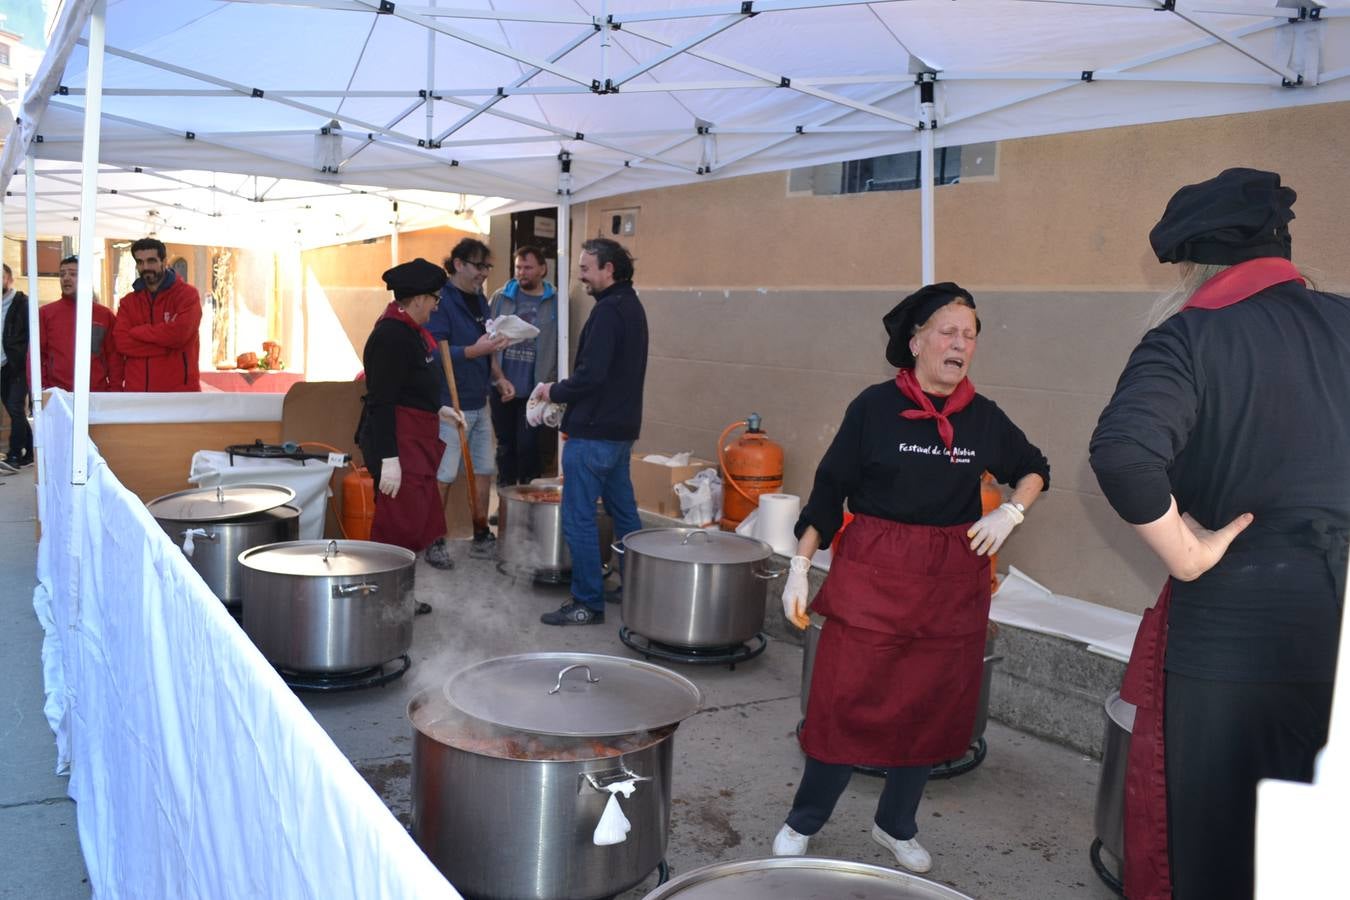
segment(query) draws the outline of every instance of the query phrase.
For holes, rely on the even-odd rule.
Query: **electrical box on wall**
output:
[[[636,225],[639,211],[636,207],[625,209],[613,209],[605,211],[602,229],[603,236],[621,240],[625,238],[632,238],[636,236]]]

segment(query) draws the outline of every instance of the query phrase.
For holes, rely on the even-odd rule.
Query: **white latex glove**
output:
[[[526,415],[527,423],[532,427],[540,427],[547,402],[543,396],[548,386],[543,383],[538,383],[527,400]]]
[[[441,406],[438,411],[439,418],[447,424],[456,425],[461,428],[466,427],[466,423],[462,413],[456,410],[451,406]]]
[[[806,612],[809,589],[808,574],[811,564],[807,557],[798,555],[791,558],[789,572],[782,595],[782,602],[784,613],[789,622],[802,629],[809,627],[810,622]]]
[[[381,459],[381,474],[378,491],[392,498],[396,497],[401,485],[401,465],[398,457]]]
[[[1024,514],[1009,502],[1005,502],[1001,506],[982,517],[968,531],[966,535],[972,539],[970,546],[978,555],[990,555],[997,552],[1015,527],[1024,520]]]

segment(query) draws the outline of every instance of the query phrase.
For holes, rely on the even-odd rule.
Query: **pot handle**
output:
[[[708,532],[703,529],[698,529],[692,531],[684,537],[684,538],[681,542],[682,545],[687,545],[694,536],[698,535],[702,535],[705,540],[711,540]]]
[[[588,785],[597,792],[605,793],[609,792],[609,786],[629,781],[634,783],[653,780],[651,776],[642,776],[632,771],[625,765],[621,764],[619,768],[601,772],[582,772],[579,790]]]
[[[616,553],[623,556],[625,552],[625,548],[621,546],[619,542],[611,542],[611,549]]]
[[[564,667],[558,674],[557,681],[554,687],[547,691],[547,695],[552,695],[557,693],[561,690],[563,677],[569,672],[575,669],[585,669],[587,683],[592,684],[599,683],[600,679],[593,676],[588,665],[584,664],[575,664]]]
[[[765,580],[771,580],[780,576],[787,572],[788,568],[776,569],[752,570],[752,574],[756,577]]]
[[[335,599],[355,594],[360,594],[364,596],[380,592],[378,583],[358,583],[356,584],[333,585],[332,590],[332,595]]]

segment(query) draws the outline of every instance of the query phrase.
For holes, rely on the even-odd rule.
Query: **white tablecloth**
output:
[[[333,466],[322,460],[260,459],[235,455],[232,464],[228,452],[203,450],[195,453],[192,459],[188,481],[203,487],[247,483],[279,484],[290,488],[297,494],[293,503],[301,508],[299,523],[299,538],[305,541],[322,538],[326,513],[326,505]]]

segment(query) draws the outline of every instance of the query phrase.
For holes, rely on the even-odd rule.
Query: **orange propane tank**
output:
[[[981,487],[981,498],[982,514],[987,514],[998,508],[1004,502],[1002,492],[996,483],[993,475],[987,471],[982,474]],[[990,570],[991,592],[999,587],[995,568],[998,554],[990,554]]]
[[[723,495],[723,514],[719,526],[724,530],[731,531],[758,506],[758,497],[763,494],[780,492],[783,484],[784,454],[782,447],[768,438],[760,427],[761,419],[758,414],[753,414],[745,420],[732,423],[722,432],[718,442],[718,455],[725,485]],[[734,429],[743,426],[747,429],[734,444],[726,445],[727,438]]]
[[[340,524],[345,538],[353,540],[370,540],[374,511],[374,487],[373,478],[365,467],[358,467],[342,478],[342,507]]]

